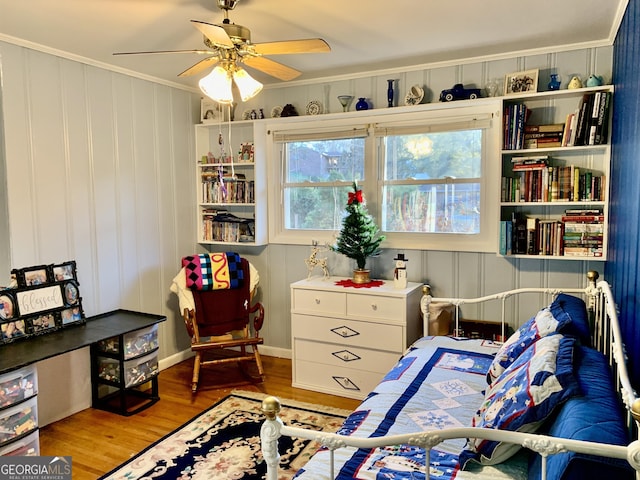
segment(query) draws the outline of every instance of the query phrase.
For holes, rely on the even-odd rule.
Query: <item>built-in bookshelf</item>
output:
[[[532,257],[574,260],[606,260],[608,228],[610,159],[611,155],[609,136],[613,94],[613,86],[598,87],[520,94],[503,97],[502,110],[503,125],[501,158],[502,162],[500,212],[499,254],[511,257]]]
[[[198,244],[266,245],[266,215],[264,143],[261,136],[255,132],[257,122],[248,121],[199,124],[195,126],[197,164],[196,175],[198,215]]]

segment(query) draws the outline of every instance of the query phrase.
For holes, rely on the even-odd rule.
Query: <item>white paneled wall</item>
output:
[[[181,257],[199,250],[196,244],[194,123],[199,121],[199,94],[154,83],[6,43],[0,42],[0,63],[2,83],[4,166],[0,166],[0,184],[6,171],[6,187],[0,196],[0,245],[7,260],[0,259],[0,274],[7,275],[7,269],[76,259],[85,313],[92,315],[120,308],[167,315],[168,320],[160,328],[160,357],[167,364],[180,358],[189,346],[175,298],[168,289]],[[612,66],[612,48],[604,47],[544,55],[485,61],[460,65],[443,65],[331,78],[318,82],[295,82],[268,87],[256,98],[235,108],[236,119],[246,110],[262,108],[268,117],[273,106],[292,103],[302,116],[309,101],[318,99],[330,113],[342,111],[337,95],[353,94],[352,111],[358,97],[366,97],[374,108],[387,108],[387,79],[394,78],[396,104],[401,104],[408,89],[416,83],[426,89],[426,101],[438,101],[439,92],[455,83],[484,87],[490,79],[502,81],[506,73],[539,67],[542,90],[552,68],[560,74],[565,84],[572,74],[598,73],[610,81]],[[406,252],[409,281],[429,282],[438,296],[474,296],[522,286],[584,286],[584,275],[589,268],[604,270],[600,263],[498,258],[492,254],[459,253],[416,250]],[[311,252],[308,247],[273,245],[258,248],[244,247],[239,251],[253,262],[261,274],[260,298],[266,307],[265,352],[287,356],[290,346],[289,284],[307,276],[304,260]],[[64,380],[80,390],[58,398],[61,407],[44,413],[43,424],[89,405],[88,382],[74,382],[71,376]],[[88,378],[89,364],[87,351],[56,359],[54,376],[65,370]],[[391,278],[396,250],[387,250],[371,263],[374,277]],[[353,265],[343,256],[328,252],[330,271],[337,275],[348,275]],[[515,311],[529,313],[540,305],[539,297],[512,307]],[[493,309],[484,312],[468,311],[468,315],[498,315]],[[45,398],[57,398],[52,385]]]
[[[179,267],[179,258],[194,251],[195,222],[193,186],[195,177],[193,125],[199,118],[199,96],[191,92],[164,86],[9,44],[0,43],[5,150],[7,182],[6,197],[11,248],[10,266],[14,268],[76,259],[84,310],[88,316],[121,308],[166,315],[168,320],[160,326],[160,357],[164,358],[189,348],[188,339],[169,286]],[[60,396],[59,416],[90,405],[89,382],[71,380],[80,389],[70,398]],[[56,366],[53,378],[64,370],[89,378],[88,352],[78,352],[58,360],[69,364],[67,370]],[[43,424],[57,417],[56,411],[46,412]]]

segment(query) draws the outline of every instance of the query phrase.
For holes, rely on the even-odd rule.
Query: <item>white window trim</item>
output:
[[[273,132],[301,133],[305,131],[328,131],[340,129],[387,126],[424,122],[438,124],[438,120],[492,114],[491,127],[485,131],[483,158],[484,162],[482,175],[483,181],[481,203],[482,207],[480,231],[479,235],[407,233],[385,233],[386,239],[380,247],[384,248],[480,252],[496,252],[498,239],[500,178],[500,131],[501,127],[500,102],[493,98],[465,101],[371,110],[364,112],[352,112],[311,116],[292,117],[267,120],[265,124],[268,192],[269,232],[269,243],[309,245],[312,241],[333,244],[338,231],[310,230],[285,230],[282,207],[283,197],[282,187],[284,172],[276,144],[273,139]],[[382,190],[382,163],[376,165],[375,138],[372,134],[366,138],[365,155],[365,184],[363,188],[369,211],[380,225],[378,212],[379,202],[378,195]]]

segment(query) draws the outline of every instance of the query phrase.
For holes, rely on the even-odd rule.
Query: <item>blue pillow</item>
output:
[[[564,324],[559,331],[564,335],[576,336],[582,345],[591,346],[591,329],[586,306],[584,300],[576,296],[564,294],[559,294],[550,307],[554,316],[560,317],[562,315],[567,316],[571,321]]]
[[[542,309],[533,317],[525,323],[513,334],[507,340],[496,354],[487,374],[487,382],[490,384],[496,380],[508,366],[512,364],[524,350],[544,336],[554,333],[561,333],[567,336],[575,336],[584,344],[590,345],[590,332],[585,303],[582,299],[570,295],[560,294],[549,306]]]
[[[555,437],[599,442],[620,445],[627,445],[629,441],[620,402],[615,391],[611,372],[606,357],[594,349],[579,346],[575,350],[575,373],[582,395],[568,399],[540,430]],[[593,478],[630,479],[634,478],[633,470],[625,460],[594,456],[572,452],[566,452],[547,457],[547,478],[567,480],[581,480],[585,478]],[[533,454],[529,469],[529,478],[541,478],[541,456]]]
[[[567,399],[579,393],[578,385],[573,374],[573,352],[576,339],[558,334],[553,334],[540,339],[521,354],[486,391],[485,400],[472,420],[472,426],[522,432],[535,432],[558,405]],[[519,450],[521,445],[471,438],[458,458],[463,469],[470,459],[487,466],[503,462]]]

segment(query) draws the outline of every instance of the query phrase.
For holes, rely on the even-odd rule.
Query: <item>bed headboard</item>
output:
[[[640,403],[630,382],[626,365],[626,354],[619,325],[617,310],[609,284],[604,281],[598,281],[600,274],[596,271],[588,271],[587,276],[587,285],[583,288],[522,288],[500,292],[485,296],[473,298],[456,298],[432,297],[430,285],[423,285],[423,294],[420,304],[423,320],[423,332],[425,336],[429,335],[430,304],[441,303],[452,304],[455,310],[454,319],[454,332],[459,330],[459,323],[461,319],[461,306],[466,305],[483,304],[487,302],[497,301],[501,302],[500,310],[501,314],[500,321],[502,338],[507,338],[507,300],[512,297],[528,293],[536,293],[548,296],[548,304],[560,293],[565,293],[582,296],[585,300],[590,318],[591,333],[593,346],[607,357],[617,383],[616,387],[628,413],[627,423],[632,434],[631,438],[637,438],[637,425],[634,420],[640,422]]]

